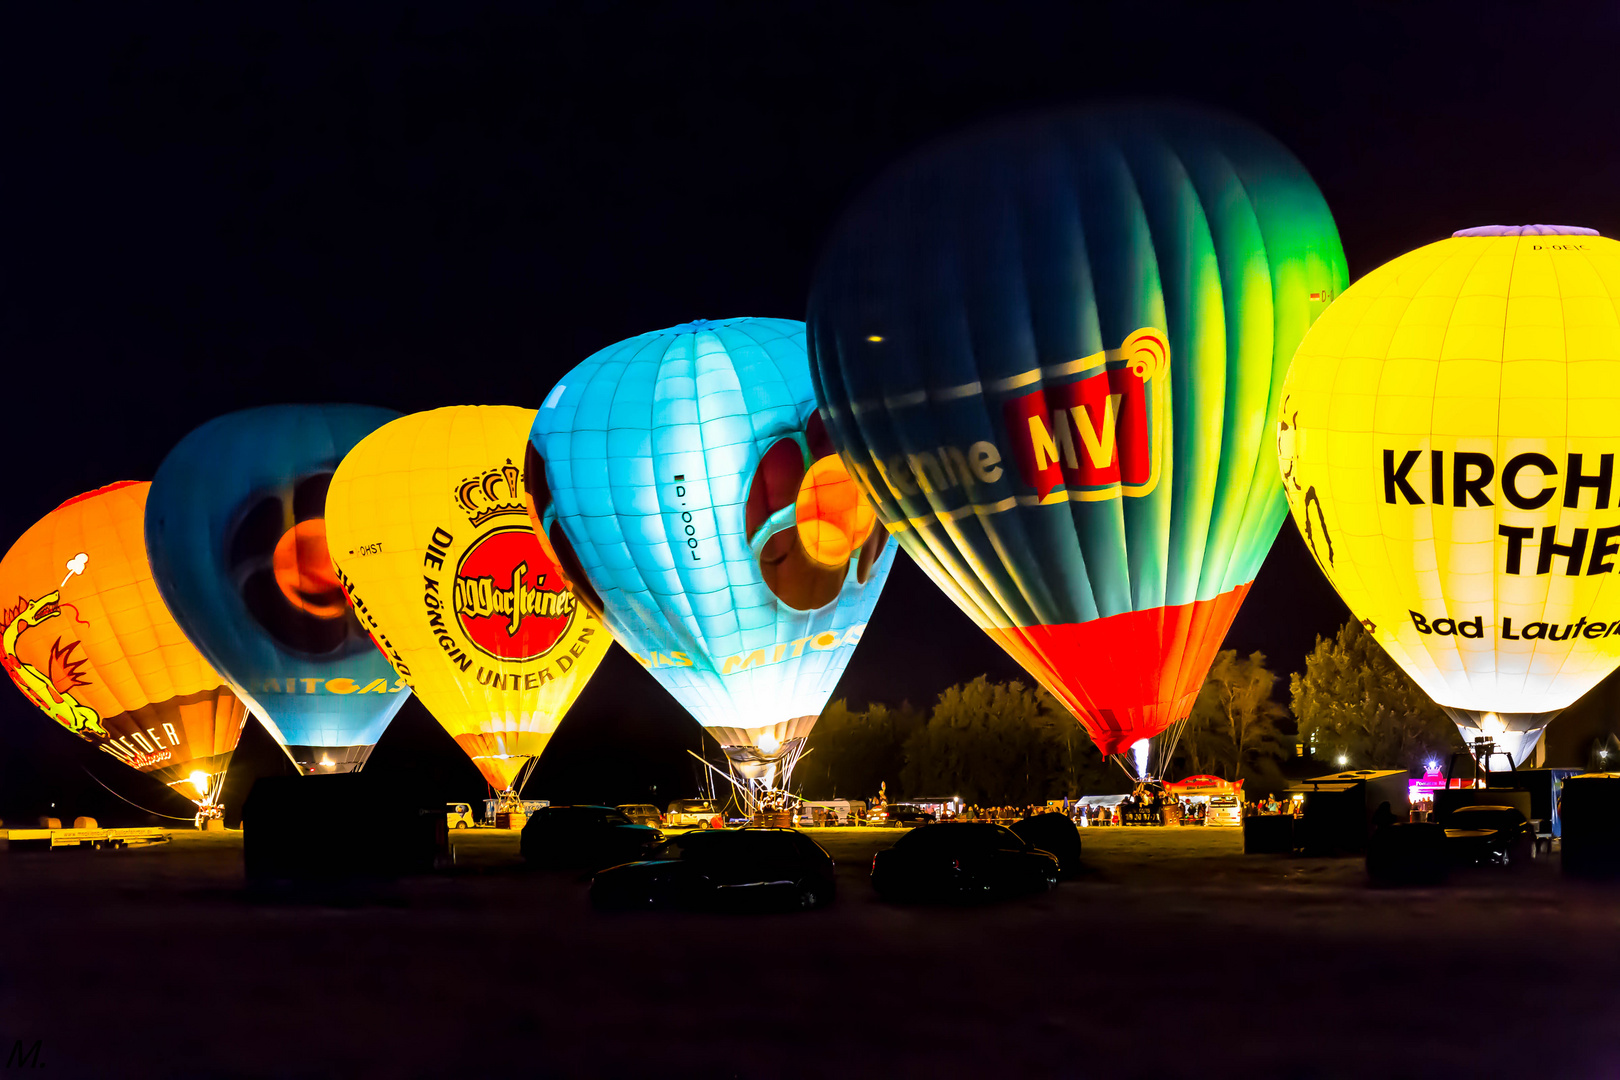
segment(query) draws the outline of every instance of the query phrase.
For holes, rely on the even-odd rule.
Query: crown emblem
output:
[[[509,458],[504,465],[464,480],[456,486],[455,500],[466,515],[471,525],[477,527],[495,517],[506,514],[528,515],[522,492],[522,472]]]

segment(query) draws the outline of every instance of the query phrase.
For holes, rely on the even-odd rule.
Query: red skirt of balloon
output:
[[[1252,581],[1208,600],[1116,615],[1075,624],[988,629],[991,636],[1073,712],[1104,754],[1124,752],[1138,740],[1151,737],[1190,713],[1202,683]]]

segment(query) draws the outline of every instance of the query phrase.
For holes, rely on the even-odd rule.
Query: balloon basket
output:
[[[761,809],[751,820],[751,824],[762,827],[785,828],[793,828],[795,815],[791,810],[782,809],[773,810]]]

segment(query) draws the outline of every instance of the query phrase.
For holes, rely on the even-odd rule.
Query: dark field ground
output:
[[[897,908],[877,902],[866,879],[871,855],[899,834],[880,830],[811,830],[839,861],[840,895],[831,909],[793,916],[597,915],[585,906],[585,884],[570,875],[525,873],[517,863],[515,833],[464,834],[453,870],[340,905],[253,901],[242,890],[239,834],[177,833],[174,844],[137,851],[0,854],[0,1052],[41,1039],[42,1077],[72,1077],[1011,1077],[1606,1077],[1620,1074],[1620,891],[1563,882],[1555,858],[1516,874],[1479,872],[1441,889],[1369,890],[1358,861],[1242,855],[1236,830],[1087,830],[1088,875],[1047,896],[982,908]]]

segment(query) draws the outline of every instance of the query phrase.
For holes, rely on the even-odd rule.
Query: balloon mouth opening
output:
[[[370,755],[373,745],[331,746],[327,745],[283,744],[284,751],[304,776],[336,775],[361,771]]]
[[[1591,228],[1578,226],[1541,224],[1529,224],[1525,225],[1484,225],[1454,231],[1452,237],[1540,236],[1563,235],[1596,236],[1602,235],[1596,230]]]
[[[762,737],[758,745],[727,745],[722,748],[734,771],[740,777],[750,780],[762,780],[773,776],[778,771],[777,767],[797,749],[804,741],[803,737],[791,738],[778,742],[772,737]]]
[[[1442,709],[1453,719],[1469,751],[1486,771],[1497,771],[1503,767],[1503,759],[1511,759],[1514,767],[1521,766],[1531,757],[1547,726],[1562,710],[1537,713],[1504,713],[1442,705]]]

